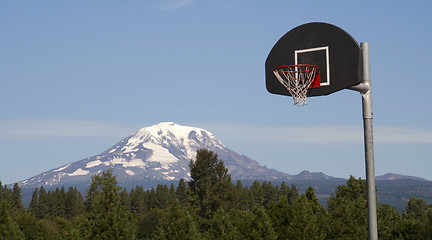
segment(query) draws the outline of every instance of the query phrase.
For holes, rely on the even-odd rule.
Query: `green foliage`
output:
[[[419,198],[411,197],[408,202],[406,209],[403,215],[402,235],[404,236],[404,239],[416,239],[420,240],[427,239],[432,239],[432,206],[427,204],[423,199]]]
[[[289,205],[292,209],[292,214],[293,218],[290,223],[291,234],[291,238],[300,239],[327,239],[327,236],[329,228],[329,221],[327,212],[325,208],[319,203],[317,198],[314,193],[314,189],[311,187],[309,187],[304,194],[297,198],[295,202]]]
[[[295,202],[299,196],[299,193],[297,188],[293,183],[290,189],[289,187],[289,189],[287,194],[288,200],[288,202],[291,203]]]
[[[36,187],[35,190],[33,192],[31,200],[29,204],[28,211],[29,212],[33,214],[33,216],[35,216],[37,215],[38,207],[38,190]]]
[[[402,217],[399,212],[397,212],[394,208],[387,204],[379,206],[377,211],[378,225],[378,229],[379,239],[403,239],[402,233],[401,229],[403,228],[403,221]]]
[[[1,200],[0,203],[0,240],[16,240],[25,239],[23,234],[20,230],[16,222],[14,222],[10,215],[11,208],[10,210],[10,208],[5,200]]]
[[[206,234],[206,239],[244,239],[277,239],[277,235],[272,226],[271,220],[264,209],[261,207],[259,208],[255,208],[251,211],[232,209],[227,211],[221,208],[214,215],[210,223],[210,227]]]
[[[214,212],[221,207],[227,207],[232,202],[233,196],[233,187],[231,181],[231,177],[229,174],[222,161],[218,159],[218,156],[211,151],[203,149],[197,150],[196,161],[191,160],[189,166],[190,166],[191,180],[189,186],[192,192],[195,206],[197,207],[199,216],[205,219],[210,219]]]
[[[17,183],[15,183],[12,192],[12,209],[14,209],[16,211],[25,211],[25,209],[23,205],[22,206],[21,195],[21,190]]]
[[[34,215],[30,213],[23,213],[14,216],[16,222],[19,226],[20,230],[23,232],[26,237],[26,239],[43,239],[46,235],[42,230],[39,225],[38,221]]]
[[[206,239],[213,240],[211,239],[218,240],[230,240],[241,239],[242,235],[238,226],[241,222],[237,221],[242,212],[241,210],[234,210],[226,211],[220,207],[213,216],[212,220],[210,221],[210,225],[209,229],[206,233]]]
[[[25,209],[21,201],[21,190],[19,186],[15,182],[13,189],[9,189],[6,185],[2,185],[1,180],[0,183],[0,202],[3,201],[5,202],[13,213],[21,212],[25,211]]]
[[[81,193],[75,188],[70,187],[66,193],[63,186],[60,190],[58,187],[55,191],[49,191],[48,194],[42,186],[38,191],[37,187],[33,192],[31,202],[29,203],[28,212],[34,215],[38,219],[42,219],[48,217],[56,217],[56,216],[68,219],[70,219],[77,216],[83,212],[83,201]]]
[[[35,214],[35,216],[39,219],[43,219],[44,217],[44,216],[48,215],[50,204],[51,201],[52,203],[52,199],[48,197],[46,192],[43,186],[41,186],[39,190],[38,197],[38,201],[37,208]]]
[[[277,239],[277,235],[272,227],[272,224],[270,219],[266,213],[263,207],[253,208],[253,214],[249,222],[246,221],[246,226],[242,231],[245,237],[244,239],[255,239],[270,240]]]
[[[64,216],[61,216],[67,219],[70,219],[79,216],[84,210],[83,199],[81,193],[76,189],[78,188],[69,187],[65,197],[65,203]]]
[[[297,239],[367,239],[366,181],[351,177],[346,184],[337,187],[328,202],[328,209],[320,204],[313,188],[309,186],[302,195],[294,184],[289,187],[284,182],[276,187],[270,182],[250,182],[250,187],[244,186],[240,180],[233,185],[229,174],[222,161],[213,152],[206,150],[199,150],[195,161],[190,161],[191,173],[191,181],[180,180],[176,189],[174,183],[169,186],[160,184],[154,188],[148,189],[138,186],[128,191],[117,185],[117,181],[111,169],[94,176],[84,202],[81,193],[75,188],[58,188],[47,192],[43,187],[37,188],[33,191],[32,199],[26,212],[21,203],[21,190],[16,183],[11,190],[0,184],[0,239],[33,239],[37,240],[52,239],[71,239],[75,240],[90,239]],[[378,206],[378,233],[380,239],[432,239],[432,207],[420,198],[410,198],[403,214],[386,204]]]
[[[156,207],[162,209],[168,208],[168,207],[172,206],[173,202],[174,196],[171,196],[172,192],[171,194],[170,190],[169,190],[167,185],[164,185],[158,184],[156,188]]]
[[[288,198],[285,196],[277,202],[270,203],[267,207],[267,212],[272,222],[273,226],[274,229],[278,236],[278,239],[289,239],[290,234],[291,232],[289,226],[293,218],[292,210],[293,210],[288,203]]]
[[[180,179],[178,186],[176,190],[176,197],[180,203],[186,204],[189,202],[190,190],[187,185],[184,179]]]
[[[137,186],[136,188],[131,190],[129,194],[129,209],[130,209],[132,213],[139,214],[143,214],[148,210],[145,203],[145,197],[143,188],[141,186]]]
[[[125,207],[121,205],[119,193],[121,187],[117,186],[117,180],[112,174],[112,170],[108,170],[94,176],[87,194],[86,207],[87,205],[87,211],[85,215],[85,221],[83,225],[83,238],[88,239],[114,239],[118,240],[123,239],[135,239],[136,225],[133,216]]]
[[[185,239],[196,240],[201,239],[200,235],[193,218],[188,209],[180,205],[178,201],[170,208],[165,211],[161,218],[161,224],[158,226],[157,233],[154,239],[172,240],[179,239]]]
[[[239,179],[234,187],[233,200],[233,208],[241,210],[249,210],[252,204],[248,189],[243,187],[243,186],[240,180]]]
[[[255,180],[249,190],[250,193],[252,197],[252,206],[254,207],[263,205],[265,200],[265,191],[263,187],[261,185],[259,181]]]
[[[306,190],[306,193],[291,200],[292,202],[288,204],[288,199],[285,195],[280,201],[270,203],[267,208],[267,211],[273,224],[273,227],[278,235],[278,239],[326,239],[330,227],[328,214],[326,210],[318,201],[314,193],[313,187]]]
[[[12,204],[13,200],[12,194],[13,194],[11,190],[5,185],[3,186],[0,180],[0,201],[4,201],[10,205]]]
[[[357,179],[351,176],[346,185],[338,186],[335,192],[336,196],[332,195],[328,202],[328,210],[330,218],[331,229],[330,236],[331,239],[368,239],[367,209],[367,203],[366,182],[365,180]]]
[[[422,221],[427,221],[428,219],[428,206],[426,202],[423,199],[419,198],[411,197],[408,202],[406,209],[406,214],[408,218],[416,219]]]
[[[140,239],[153,239],[158,235],[158,231],[159,227],[162,223],[164,214],[164,210],[153,208],[147,211],[142,213],[142,214],[137,215],[137,238]]]

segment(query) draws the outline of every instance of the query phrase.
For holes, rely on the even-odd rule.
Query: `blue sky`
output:
[[[305,23],[317,21],[333,24],[347,31],[359,42],[369,42],[374,116],[375,162],[376,176],[390,172],[421,177],[432,180],[432,97],[429,93],[431,57],[432,1],[356,1],[310,1],[298,3],[291,1],[227,1],[181,0],[53,1],[0,1],[0,179],[4,183],[11,183],[26,179],[45,171],[100,153],[140,128],[168,120],[182,125],[201,127],[210,131],[228,147],[257,161],[263,165],[291,174],[296,174],[303,170],[320,171],[336,177],[365,177],[361,106],[361,96],[357,92],[345,90],[323,97],[309,98],[306,107],[295,107],[291,98],[268,93],[265,88],[264,65],[267,55],[278,39],[292,28]]]

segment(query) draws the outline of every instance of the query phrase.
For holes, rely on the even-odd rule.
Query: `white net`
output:
[[[318,67],[313,65],[290,65],[274,68],[273,72],[281,84],[285,86],[294,100],[294,105],[301,106],[308,104],[306,100],[308,90],[311,85],[314,81],[318,73]]]

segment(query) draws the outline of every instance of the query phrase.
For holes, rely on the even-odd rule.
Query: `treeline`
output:
[[[368,239],[366,199],[366,184],[364,180],[351,177],[345,185],[338,186],[325,207],[319,203],[313,188],[309,188],[301,195],[295,185],[288,186],[284,183],[275,187],[269,182],[255,182],[249,187],[244,187],[240,181],[233,185],[230,176],[222,161],[212,151],[198,150],[196,160],[190,162],[191,181],[187,182],[182,180],[175,186],[159,185],[155,188],[147,189],[137,186],[129,191],[119,186],[110,169],[93,177],[90,187],[84,196],[75,188],[62,188],[47,192],[43,187],[35,190],[27,210],[21,203],[21,190],[16,183],[12,190],[0,185],[0,239],[174,239]],[[400,213],[387,204],[379,204],[378,209],[378,223],[379,239],[432,239],[432,207],[420,198],[410,198],[404,212]]]

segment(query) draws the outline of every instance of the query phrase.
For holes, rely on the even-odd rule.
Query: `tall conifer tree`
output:
[[[233,194],[233,187],[231,181],[231,176],[228,174],[228,170],[222,161],[218,159],[218,155],[209,150],[201,149],[197,151],[196,160],[190,162],[191,181],[188,183],[191,190],[195,195],[198,207],[198,214],[205,219],[210,219],[213,213],[220,207],[226,207],[230,204],[232,204]]]
[[[0,240],[18,240],[25,239],[23,234],[20,230],[18,226],[12,219],[10,215],[10,208],[5,200],[0,200]]]
[[[97,175],[93,176],[90,188],[87,193],[87,199],[86,203],[87,207],[86,217],[86,221],[83,227],[84,237],[86,239],[95,239],[106,240],[110,239],[127,240],[131,240],[135,239],[136,225],[131,213],[121,204],[119,193],[121,187],[117,186],[117,181],[111,170],[107,170]]]

